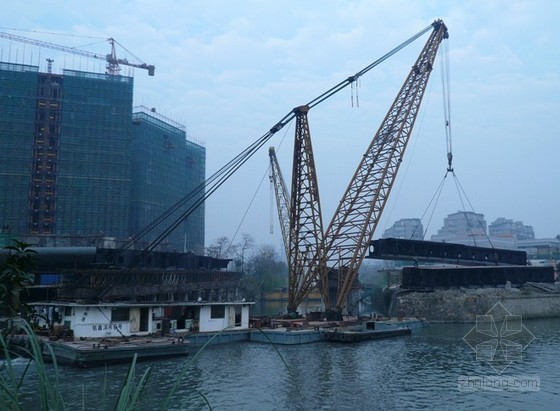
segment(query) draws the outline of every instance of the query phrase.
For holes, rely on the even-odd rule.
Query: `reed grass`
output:
[[[0,409],[8,411],[23,411],[21,389],[26,378],[36,378],[38,386],[39,402],[36,409],[47,411],[63,411],[67,409],[59,387],[59,370],[55,355],[49,343],[42,346],[29,323],[22,321],[21,328],[28,343],[25,347],[19,347],[19,351],[23,353],[27,361],[23,371],[17,372],[13,365],[13,359],[17,355],[12,349],[12,344],[13,335],[0,335],[0,353],[4,358],[0,363]],[[140,409],[145,399],[144,391],[148,384],[152,373],[151,367],[147,367],[141,375],[136,374],[137,356],[135,355],[130,365],[112,409],[116,411],[132,411]],[[226,328],[215,334],[187,361],[181,372],[176,378],[160,407],[153,407],[165,411],[169,409],[172,400],[176,400],[176,394],[187,372],[197,359],[214,340],[228,329]],[[264,332],[260,329],[279,356],[290,375],[292,381],[296,381],[293,376],[290,367],[276,346]],[[211,404],[206,396],[200,391],[196,391],[182,401],[187,402],[195,396],[201,397],[208,409],[212,410]],[[107,390],[107,383],[105,378],[102,392],[104,409],[108,405]],[[45,349],[53,361],[52,368],[45,365],[44,354]],[[303,396],[296,383],[296,389],[301,400]],[[35,371],[36,376],[31,376],[31,370]]]
[[[18,354],[14,351],[12,343],[14,335],[4,336],[0,334],[0,348],[4,359],[0,364],[0,409],[8,411],[23,410],[22,405],[21,389],[25,379],[30,376],[30,370],[34,368],[39,398],[37,409],[47,411],[65,411],[66,407],[60,390],[59,379],[59,368],[52,347],[46,343],[43,347],[28,322],[21,322],[21,328],[28,343],[24,346],[18,346]],[[135,374],[137,358],[135,354],[113,408],[116,411],[132,411],[138,409],[141,403],[142,394],[152,370],[149,366],[140,377],[137,383]],[[14,370],[13,359],[21,353],[27,359],[27,363],[21,375]],[[53,363],[52,367],[47,367],[43,355],[43,350],[47,350],[46,355],[50,357]]]
[[[35,335],[31,326],[26,322],[21,322],[21,329],[24,333],[28,344],[18,349],[28,358],[27,364],[21,376],[17,376],[12,363],[12,359],[15,353],[12,349],[11,339],[14,339],[13,335],[4,336],[0,334],[0,343],[5,360],[0,368],[0,398],[7,410],[21,410],[20,391],[25,378],[29,375],[29,370],[34,366],[38,382],[39,404],[39,408],[45,410],[65,410],[64,402],[60,393],[58,379],[59,374],[58,367],[52,348],[48,345],[46,346],[53,359],[53,372],[49,372],[45,366],[42,353],[42,348],[40,342]]]

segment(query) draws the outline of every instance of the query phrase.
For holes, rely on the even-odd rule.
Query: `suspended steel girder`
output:
[[[325,252],[319,265],[321,291],[326,309],[344,307],[351,288],[358,275],[358,270],[364,258],[393,184],[412,130],[434,62],[437,51],[442,40],[448,37],[447,29],[442,20],[433,22],[433,30],[429,38],[362,159],[341,201],[325,234]],[[329,296],[329,266],[338,271],[338,283],[335,307]]]
[[[289,224],[290,222],[288,256],[289,274],[288,311],[295,311],[312,289],[317,285],[316,266],[319,261],[316,256],[320,255],[320,248],[323,237],[323,229],[316,171],[307,116],[309,106],[302,106],[295,109],[296,123],[294,146],[290,211]]]
[[[382,239],[372,240],[366,258],[374,259],[397,260],[408,260],[418,262],[427,262],[432,263],[436,262],[452,264],[485,266],[484,265],[527,265],[527,253],[523,251],[474,246],[459,244],[430,241],[393,238],[384,238]]]

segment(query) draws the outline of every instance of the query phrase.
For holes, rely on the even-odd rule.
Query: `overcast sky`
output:
[[[467,197],[459,196],[454,179],[448,176],[433,215],[428,206],[447,168],[441,73],[439,61],[433,73],[408,149],[375,238],[399,218],[422,217],[429,236],[440,228],[446,215],[464,209],[484,214],[488,224],[502,216],[534,227],[536,238],[549,238],[560,234],[560,138],[560,50],[558,46],[560,3],[554,0],[452,1],[373,0],[353,1],[158,0],[66,1],[33,0],[3,3],[0,24],[3,31],[107,54],[108,43],[79,36],[112,37],[143,61],[157,66],[154,78],[141,69],[122,71],[135,77],[135,105],[145,105],[186,126],[189,137],[207,147],[207,177],[277,123],[290,110],[309,101],[366,66],[440,17],[449,28],[450,91],[451,124],[455,174]],[[345,188],[428,36],[423,37],[364,76],[358,89],[359,108],[350,87],[309,112],[325,226],[329,222]],[[223,235],[238,240],[243,232],[253,235],[257,242],[282,246],[275,208],[271,235],[270,186],[268,180],[268,146],[275,145],[286,180],[290,177],[294,124],[282,130],[206,203],[206,244]],[[46,72],[46,57],[54,58],[53,72],[68,68],[101,72],[104,62],[45,50],[40,54],[28,46],[9,44],[0,38],[3,58],[38,65]],[[118,57],[135,58],[120,48]],[[13,31],[8,28],[38,32]]]

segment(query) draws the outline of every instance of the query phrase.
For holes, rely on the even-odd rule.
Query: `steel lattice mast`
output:
[[[275,197],[277,206],[277,210],[282,234],[283,243],[285,248],[286,256],[287,256],[289,252],[290,214],[290,203],[289,192],[279,166],[274,147],[269,147],[270,169],[270,180],[274,188]]]
[[[441,41],[449,36],[444,21],[438,20],[432,24],[434,29],[402,87],[362,159],[326,231],[323,249],[324,255],[320,258],[319,271],[322,297],[326,308],[345,307],[352,285],[357,277],[359,268],[364,258],[393,184],[412,130],[434,62]],[[336,303],[334,307],[329,292],[329,267],[335,270],[338,278]]]
[[[289,245],[287,250],[289,271],[288,312],[294,312],[313,288],[317,286],[316,277],[308,275],[317,271],[317,263],[319,262],[320,248],[323,237],[323,228],[316,171],[307,115],[310,106],[304,105],[293,110],[296,117],[296,124],[293,157],[292,184],[290,205],[289,232]]]

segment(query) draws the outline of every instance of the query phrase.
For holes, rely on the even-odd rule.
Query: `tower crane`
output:
[[[296,130],[293,169],[289,227],[290,251],[297,250],[296,258],[288,258],[290,276],[289,283],[298,289],[289,291],[288,311],[297,309],[314,286],[318,285],[326,310],[341,309],[345,307],[349,295],[390,192],[411,134],[440,43],[449,36],[443,20],[435,20],[432,25],[405,42],[382,58],[332,89],[336,91],[353,82],[369,69],[431,29],[431,34],[379,128],[362,158],[339,204],[327,229],[323,235],[315,168],[307,120],[307,113],[311,104],[293,110],[298,123]],[[315,105],[332,94],[325,93],[311,103]],[[314,251],[310,259],[306,249]]]
[[[149,76],[154,76],[155,72],[155,66],[146,64],[136,57],[135,58],[141,62],[139,63],[134,63],[130,62],[126,59],[119,59],[116,54],[115,43],[118,44],[114,38],[108,38],[107,40],[111,46],[111,50],[110,54],[103,55],[87,51],[43,41],[32,39],[25,37],[3,32],[0,32],[0,38],[4,38],[10,40],[41,47],[48,48],[86,57],[107,61],[107,74],[112,75],[119,75],[120,71],[120,65],[124,65],[147,70]]]

